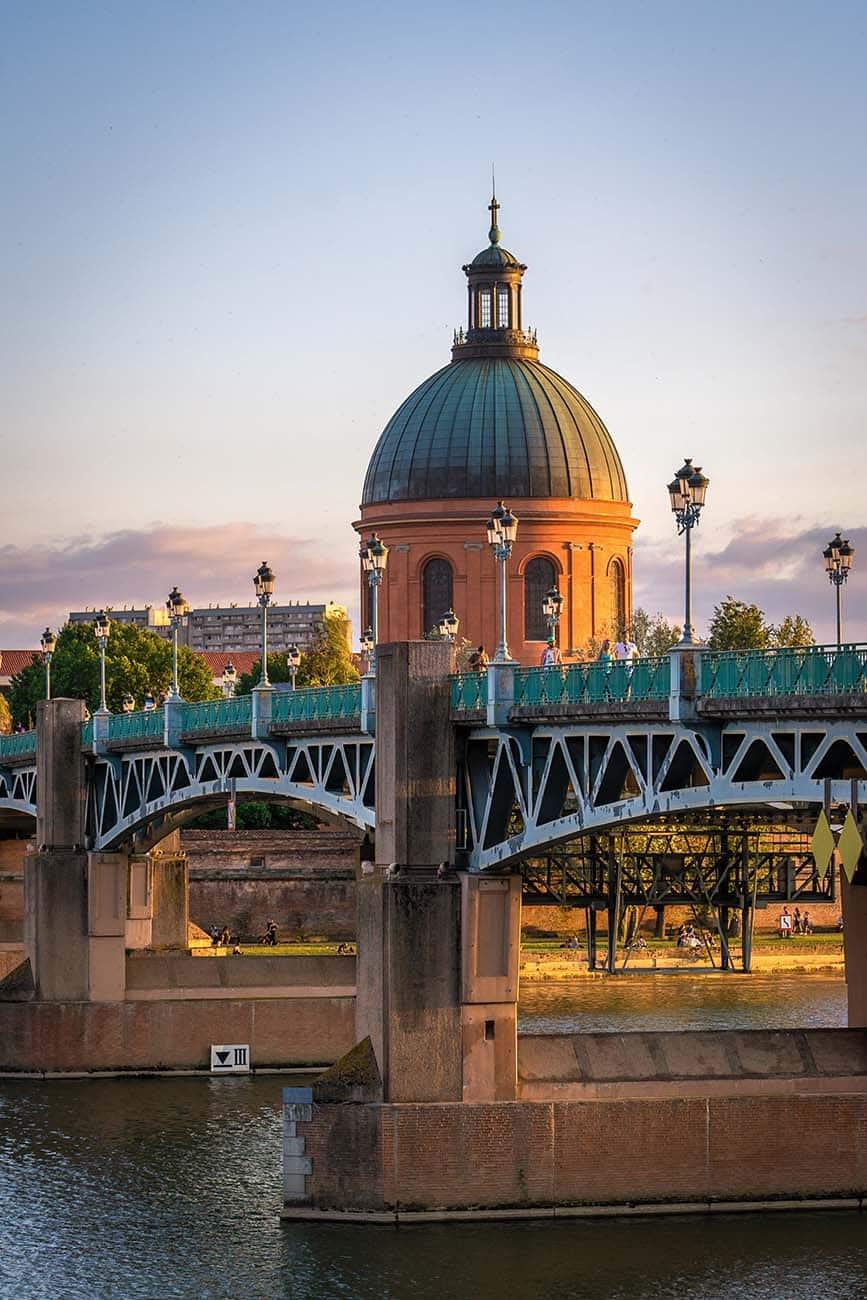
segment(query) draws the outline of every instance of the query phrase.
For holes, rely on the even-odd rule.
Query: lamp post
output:
[[[49,627],[46,627],[40,642],[45,664],[46,696],[46,700],[51,700],[51,666],[52,658],[57,642],[57,637]]]
[[[293,643],[289,648],[287,652],[287,661],[290,673],[291,687],[293,692],[296,688],[296,676],[301,660],[301,653],[297,644]]]
[[[373,645],[369,657],[369,674],[376,674],[376,647],[379,638],[378,603],[378,588],[382,584],[387,564],[388,548],[375,532],[367,541],[362,540],[359,551],[363,571],[367,574],[370,593],[371,632]]]
[[[487,528],[487,540],[499,565],[499,639],[493,662],[511,662],[512,658],[507,643],[507,565],[517,533],[518,518],[499,500],[488,521]]]
[[[222,691],[225,698],[231,698],[234,694],[237,677],[237,670],[230,659],[224,666],[222,674]]]
[[[855,552],[847,539],[842,539],[839,531],[824,550],[823,555],[829,580],[835,588],[836,598],[836,638],[838,650],[842,644],[842,587],[848,578]]]
[[[268,674],[267,657],[267,611],[272,600],[276,576],[264,560],[254,576],[254,586],[257,599],[262,611],[261,634],[261,669],[259,686],[267,688],[271,686]]]
[[[99,712],[103,714],[108,713],[106,695],[106,650],[111,624],[106,612],[102,611],[94,621],[94,632],[97,640],[100,659],[100,699]]]
[[[546,592],[542,602],[543,613],[548,627],[549,640],[556,641],[557,629],[561,615],[564,598],[556,587],[553,587]]]
[[[135,698],[128,692],[123,695],[121,703],[123,713],[128,714],[135,711]]]
[[[685,586],[684,590],[685,608],[684,626],[680,646],[690,646],[696,643],[692,617],[691,562],[691,533],[693,528],[698,525],[702,508],[705,502],[709,479],[701,473],[701,467],[694,467],[690,458],[686,458],[684,463],[668,486],[671,508],[675,516],[678,534],[683,534],[685,538]]]
[[[452,609],[448,609],[442,617],[438,625],[438,631],[442,639],[451,643],[455,643],[460,621]]]
[[[172,630],[172,680],[169,699],[174,700],[180,700],[179,683],[178,649],[179,629],[189,613],[190,606],[176,585],[170,593],[166,601],[166,607],[168,611]]]
[[[360,640],[360,650],[366,661],[366,674],[370,674],[372,670],[371,664],[374,645],[373,629],[369,627],[362,634]]]

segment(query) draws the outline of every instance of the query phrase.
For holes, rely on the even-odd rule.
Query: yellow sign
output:
[[[840,859],[848,880],[851,883],[864,848],[862,837],[850,808],[847,814],[837,847],[840,855]]]
[[[811,840],[812,851],[818,875],[822,880],[827,873],[835,846],[835,839],[826,814],[823,809],[819,815],[816,827]]]

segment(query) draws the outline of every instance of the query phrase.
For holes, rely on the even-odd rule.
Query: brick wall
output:
[[[297,1125],[314,1171],[308,1180],[311,1206],[318,1209],[423,1210],[669,1202],[863,1196],[867,1190],[867,1095],[857,1093],[811,1096],[784,1093],[768,1096],[644,1099],[619,1101],[350,1105],[314,1105],[311,1122]]]
[[[209,1068],[211,1043],[250,1043],[253,1067],[329,1064],[350,1049],[354,1041],[354,998],[333,997],[283,999],[105,1003],[0,1003],[0,1070],[31,1072]]]

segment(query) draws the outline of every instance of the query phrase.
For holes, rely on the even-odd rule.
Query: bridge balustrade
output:
[[[451,708],[453,712],[485,710],[488,700],[487,677],[486,672],[470,672],[456,674],[451,677]]]
[[[110,715],[108,719],[107,737],[108,743],[135,740],[162,740],[164,735],[164,710],[160,708],[152,710]]]
[[[614,702],[638,702],[666,699],[670,692],[670,658],[666,657],[642,659],[635,662],[617,661],[610,663],[594,661],[573,664],[563,667],[515,669],[515,707],[530,707],[548,704],[570,704]]]
[[[850,645],[839,649],[835,646],[814,646],[802,648],[783,648],[765,651],[701,651],[701,694],[714,699],[806,695],[858,694],[867,688],[867,647]]]
[[[9,735],[0,735],[0,760],[14,758],[34,754],[36,750],[36,729]]]
[[[251,723],[252,709],[252,700],[250,694],[225,698],[184,704],[180,708],[180,728],[182,732],[233,731],[239,730],[249,731]]]
[[[327,720],[349,720],[358,717],[361,712],[361,687],[359,682],[347,685],[300,689],[293,691],[274,692],[271,705],[271,722],[305,722]]]

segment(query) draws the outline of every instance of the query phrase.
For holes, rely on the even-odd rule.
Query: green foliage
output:
[[[801,614],[786,615],[778,627],[772,629],[772,644],[776,647],[803,647],[815,644],[815,638],[811,625]]]
[[[810,646],[816,643],[810,623],[801,614],[787,615],[777,627],[767,622],[764,613],[757,604],[747,604],[729,595],[715,607],[711,621],[707,643],[710,648],[716,650],[743,650]]]
[[[150,630],[130,624],[112,623],[106,649],[106,689],[108,708],[114,712],[121,712],[123,694],[130,693],[141,708],[145,691],[149,690],[157,697],[171,685],[172,644]],[[92,712],[99,706],[99,654],[92,624],[67,624],[59,633],[51,667],[53,697],[83,698]],[[13,721],[28,726],[35,722],[37,702],[45,696],[45,665],[39,659],[13,677],[10,684],[10,704]],[[210,670],[202,657],[181,646],[179,653],[179,682],[181,694],[185,700],[196,701],[218,697],[219,691],[214,687]]]
[[[728,595],[715,608],[710,623],[707,644],[711,650],[732,650],[767,649],[771,643],[772,628],[766,622],[764,613],[756,603],[748,604]]]
[[[238,830],[257,829],[310,830],[317,829],[320,823],[314,815],[283,804],[255,801],[238,804],[236,812],[236,826]],[[204,814],[187,824],[192,829],[227,829],[227,808],[220,808]]]
[[[348,633],[348,625],[345,619],[333,617],[325,620],[323,631],[313,643],[309,651],[302,654],[296,680],[297,687],[311,687],[350,684],[359,680],[359,674],[352,661]],[[268,653],[268,674],[272,683],[288,682],[292,679],[287,656],[284,652]],[[239,674],[235,691],[236,695],[246,695],[258,684],[261,673],[261,661],[256,661],[250,673]]]
[[[632,623],[632,635],[642,657],[662,657],[680,640],[680,629],[668,622],[660,612],[653,616],[639,606],[634,611]]]
[[[0,693],[0,734],[8,734],[12,728],[12,717],[9,705],[4,694]]]

